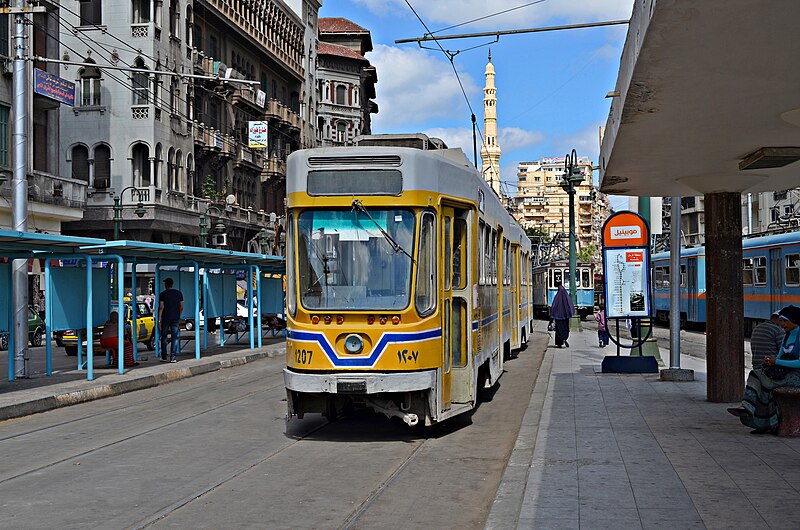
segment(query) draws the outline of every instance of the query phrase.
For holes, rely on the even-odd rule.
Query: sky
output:
[[[502,150],[501,176],[506,194],[515,195],[517,162],[562,156],[574,149],[597,165],[599,150],[599,127],[605,125],[612,100],[604,96],[614,90],[627,29],[626,25],[501,36],[495,43],[495,36],[441,41],[442,48],[455,54],[452,63],[434,42],[395,44],[396,39],[420,37],[428,32],[422,22],[436,35],[458,34],[629,19],[635,0],[324,0],[319,17],[344,17],[371,31],[374,50],[365,56],[377,69],[376,99],[380,111],[373,116],[372,133],[424,133],[444,139],[449,147],[461,147],[471,161],[473,157],[471,121],[472,111],[483,131],[483,90],[485,69],[490,48],[496,73],[498,128],[498,143]],[[625,201],[614,197],[611,204],[619,209]],[[455,28],[438,31],[467,22]]]

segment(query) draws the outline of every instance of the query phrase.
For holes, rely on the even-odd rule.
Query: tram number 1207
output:
[[[313,354],[313,350],[297,349],[295,352],[295,362],[298,364],[310,364],[312,359]]]

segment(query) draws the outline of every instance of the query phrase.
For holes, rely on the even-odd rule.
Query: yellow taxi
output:
[[[137,318],[138,332],[137,334],[138,342],[144,344],[148,350],[153,350],[155,346],[155,319],[153,313],[148,305],[144,302],[137,302]],[[64,346],[66,354],[70,356],[77,355],[78,348],[77,343],[77,331],[73,329],[56,333],[56,340],[58,344]],[[100,340],[103,326],[98,326],[93,329],[93,348],[95,352],[102,350],[100,344]],[[132,324],[131,315],[131,303],[129,299],[124,302],[125,308],[125,328],[129,330]],[[81,328],[80,333],[83,350],[86,351],[86,330]]]

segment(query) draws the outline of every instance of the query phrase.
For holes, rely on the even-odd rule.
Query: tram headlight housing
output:
[[[356,354],[360,353],[363,349],[364,343],[363,339],[357,334],[350,334],[345,338],[344,343],[344,348],[348,354]]]

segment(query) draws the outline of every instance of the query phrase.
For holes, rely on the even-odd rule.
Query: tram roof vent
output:
[[[421,133],[413,134],[389,134],[369,135],[359,136],[355,138],[355,145],[362,146],[408,147],[423,150],[434,150],[447,149],[446,144],[440,138],[430,137]]]
[[[311,167],[335,166],[360,167],[368,167],[383,166],[396,167],[401,165],[401,158],[396,155],[384,155],[382,156],[313,156],[308,158],[308,165]]]

